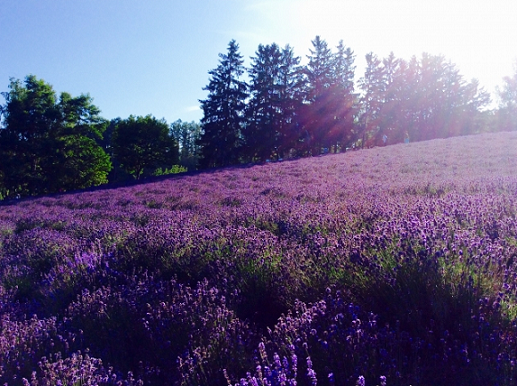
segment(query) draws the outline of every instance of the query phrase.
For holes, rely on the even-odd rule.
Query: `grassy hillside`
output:
[[[398,145],[307,159],[218,170],[115,189],[107,189],[14,202],[0,206],[0,381],[12,385],[98,384],[205,385],[330,385],[383,385],[513,385],[516,379],[517,335],[517,133],[500,133]]]

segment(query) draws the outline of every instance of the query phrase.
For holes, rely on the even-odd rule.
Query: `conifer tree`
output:
[[[242,56],[239,52],[239,47],[235,40],[231,40],[226,54],[219,54],[220,60],[217,68],[208,72],[211,76],[209,83],[204,89],[209,92],[207,99],[200,101],[204,115],[201,120],[202,132],[199,143],[201,148],[200,167],[204,168],[230,165],[238,163],[242,144],[242,131],[245,117],[244,113],[248,87],[245,81],[239,80],[245,71]]]
[[[281,50],[276,44],[266,46],[260,45],[253,60],[252,64],[248,72],[251,80],[250,85],[250,99],[247,106],[247,123],[245,132],[246,144],[247,149],[252,159],[264,160],[272,157],[283,158],[288,150],[296,148],[299,135],[298,134],[296,117],[303,103],[302,91],[303,87],[302,74],[299,67],[300,58],[294,56],[293,50],[288,46]]]
[[[247,105],[247,123],[245,133],[245,137],[247,153],[251,160],[257,159],[263,161],[271,157],[275,152],[279,144],[282,116],[280,88],[280,84],[281,78],[280,74],[281,66],[281,52],[277,44],[259,45],[254,57],[252,57],[252,64],[248,71],[250,78],[250,99]]]
[[[426,140],[468,134],[478,131],[478,120],[482,108],[488,104],[490,100],[489,95],[481,88],[475,79],[470,82],[465,81],[456,66],[442,56],[423,53],[418,67],[418,71],[416,75],[417,81],[413,83],[412,100],[416,125],[412,134],[415,140]]]
[[[312,42],[314,50],[310,50],[309,62],[305,71],[307,78],[307,106],[305,110],[305,126],[309,135],[311,154],[319,154],[323,148],[336,151],[351,140],[354,127],[354,120],[357,106],[354,91],[354,74],[355,70],[353,50],[346,48],[340,40],[335,55],[329,48],[326,42],[318,36]]]
[[[384,135],[390,136],[388,143],[402,142],[406,136],[413,141],[427,140],[474,133],[482,131],[486,118],[480,110],[489,103],[490,98],[475,79],[470,82],[465,81],[454,64],[445,60],[443,56],[424,53],[419,61],[414,55],[409,62],[397,59],[391,54],[382,61],[371,53],[366,56],[367,64],[365,75],[359,83],[363,93],[361,103],[362,110],[360,122],[363,129],[364,142],[369,146],[382,144],[381,139]]]
[[[354,128],[354,122],[357,111],[357,96],[354,92],[355,60],[353,52],[350,48],[345,48],[343,41],[340,41],[333,59],[332,74],[333,79],[330,88],[330,97],[328,101],[329,105],[327,109],[333,119],[324,138],[323,145],[336,151],[341,147],[345,147],[352,139]]]
[[[327,133],[332,127],[334,123],[334,117],[331,110],[331,101],[332,92],[331,88],[334,82],[333,73],[334,57],[326,41],[317,36],[312,42],[313,47],[310,51],[311,55],[307,56],[309,60],[305,70],[308,84],[307,89],[307,100],[308,104],[304,112],[304,121],[308,139],[308,149],[312,155],[319,154],[324,144],[324,140]]]
[[[385,86],[385,91],[381,108],[379,123],[379,129],[373,140],[377,144],[385,145],[397,142],[398,131],[397,118],[402,105],[400,98],[400,89],[403,88],[403,82],[398,71],[402,61],[396,58],[392,51],[388,57],[382,60],[383,66],[383,78]],[[402,131],[401,142],[404,134]]]
[[[499,107],[496,113],[497,115],[497,125],[499,130],[504,131],[510,131],[517,130],[517,61],[514,66],[514,74],[511,76],[507,76],[503,78],[504,84],[502,88],[498,89],[499,103]]]
[[[293,149],[296,153],[299,149],[300,139],[302,136],[302,119],[301,114],[304,104],[306,89],[306,79],[304,76],[303,69],[300,65],[301,58],[295,55],[292,47],[287,45],[282,49],[280,73],[280,93],[282,117],[279,128],[280,134],[280,139],[278,147],[278,156],[283,159]]]
[[[368,53],[366,56],[367,63],[364,76],[359,81],[359,86],[362,91],[361,104],[360,127],[359,138],[362,146],[371,144],[370,138],[375,138],[379,129],[381,109],[384,102],[386,86],[384,75],[384,69],[381,61],[374,53]]]

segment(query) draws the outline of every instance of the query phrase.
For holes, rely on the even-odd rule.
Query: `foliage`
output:
[[[199,142],[201,149],[200,166],[204,168],[219,166],[226,166],[238,163],[242,144],[242,131],[244,119],[245,100],[248,96],[247,91],[248,87],[246,82],[239,80],[245,71],[242,56],[239,52],[239,47],[235,40],[229,42],[227,54],[219,54],[220,60],[217,68],[208,72],[211,76],[209,83],[204,89],[209,92],[207,99],[200,101],[204,116],[201,121],[202,133]]]
[[[355,100],[353,81],[355,68],[353,52],[349,48],[345,49],[342,40],[337,48],[337,53],[332,53],[326,42],[318,36],[312,42],[314,50],[310,50],[309,62],[305,68],[308,83],[307,92],[307,105],[304,114],[305,129],[308,133],[310,152],[316,155],[321,153],[322,148],[333,148],[336,153],[339,148],[346,147],[347,143],[350,138],[353,129]]]
[[[383,101],[382,98],[385,88],[383,80],[384,76],[384,69],[382,68],[381,61],[377,56],[370,52],[366,56],[366,67],[364,76],[359,81],[359,86],[363,93],[361,99],[360,129],[359,131],[363,148],[366,141],[367,136],[371,136],[372,132],[376,131],[380,117],[380,112],[383,102],[390,103],[391,100]],[[392,119],[389,118],[388,123],[391,127]],[[384,135],[385,132],[380,133]]]
[[[283,51],[275,43],[268,45],[260,44],[247,71],[250,80],[249,85],[239,79],[245,71],[235,40],[230,41],[228,55],[220,54],[221,60],[219,67],[209,72],[212,77],[208,86],[209,97],[201,102],[204,114],[202,125],[204,131],[199,142],[202,167],[226,166],[244,162],[272,160],[343,151],[350,147],[394,144],[409,140],[416,141],[494,131],[510,123],[511,109],[502,107],[495,113],[486,110],[491,98],[476,79],[466,82],[456,66],[440,55],[422,54],[421,59],[414,56],[408,61],[398,58],[392,53],[384,60],[371,53],[366,55],[367,66],[358,83],[359,94],[354,91],[355,55],[341,40],[334,53],[320,36],[315,36],[306,66],[299,66],[300,60],[288,45]],[[508,77],[505,95],[511,96],[511,81]]]
[[[119,121],[115,126],[112,137],[113,154],[124,170],[136,179],[150,175],[158,168],[169,168],[177,162],[178,158],[178,146],[176,140],[170,134],[168,124],[163,120],[159,120],[149,115],[144,117],[137,117],[131,116],[124,120]]]
[[[160,168],[156,169],[153,174],[155,176],[160,176],[185,172],[188,170],[186,168],[179,165],[172,165],[172,167],[164,169]]]
[[[99,116],[99,109],[92,104],[91,96],[83,95],[74,98],[67,93],[62,93],[58,99],[51,85],[31,75],[26,77],[24,83],[19,80],[11,79],[9,87],[10,91],[2,94],[7,102],[1,108],[3,118],[0,133],[0,152],[2,159],[1,169],[2,197],[27,196],[79,189],[107,182],[107,175],[112,167],[109,158],[97,143],[101,138],[106,124]]]
[[[209,72],[208,97],[200,101],[204,116],[200,123],[175,121],[165,133],[166,122],[150,116],[112,119],[109,123],[99,117],[99,111],[87,94],[75,98],[64,92],[58,98],[50,85],[32,75],[27,77],[24,83],[11,78],[10,91],[2,93],[7,103],[0,107],[0,199],[76,190],[109,182],[117,182],[176,171],[171,169],[176,163],[190,171],[200,168],[226,166],[249,162],[261,162],[344,151],[349,148],[368,147],[503,130],[512,130],[515,125],[515,77],[504,77],[504,86],[499,92],[500,102],[498,110],[486,110],[491,96],[479,86],[478,80],[465,81],[456,66],[442,56],[425,53],[418,59],[415,55],[408,61],[396,57],[393,53],[382,59],[371,53],[366,55],[367,67],[357,86],[361,93],[355,93],[355,54],[340,41],[334,52],[320,36],[316,36],[306,65],[300,67],[300,59],[287,44],[282,50],[277,44],[259,45],[250,67],[246,69],[236,40],[230,41],[227,54],[220,54],[219,66]],[[242,78],[249,75],[249,84]]]
[[[517,130],[517,61],[514,66],[514,73],[511,77],[507,76],[503,78],[504,83],[503,88],[498,90],[499,98],[499,108],[497,111],[497,125],[499,130],[504,131]]]
[[[482,110],[490,101],[488,93],[479,87],[478,81],[474,79],[469,83],[465,82],[454,64],[445,61],[443,56],[434,56],[424,52],[420,60],[413,56],[409,62],[395,58],[393,54],[382,61],[372,53],[366,55],[367,65],[364,77],[359,80],[360,87],[363,91],[361,108],[362,112],[360,119],[364,142],[369,145],[382,145],[382,139],[386,134],[389,144],[402,142],[405,136],[417,141],[484,132]]]
[[[201,125],[193,121],[188,123],[177,120],[171,124],[171,128],[170,129],[173,136],[179,143],[179,159],[180,165],[191,171],[196,169],[199,160],[200,149],[198,144],[201,136]]]
[[[288,46],[281,50],[276,44],[265,46],[259,45],[251,67],[248,71],[250,78],[250,98],[247,103],[246,114],[246,119],[248,123],[243,131],[247,157],[253,160],[265,161],[274,158],[283,158],[283,154],[296,147],[300,135],[297,131],[296,112],[300,110],[302,104],[303,82],[299,64],[300,58],[294,56],[292,49]]]

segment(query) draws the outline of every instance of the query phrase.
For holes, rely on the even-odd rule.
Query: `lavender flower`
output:
[[[483,384],[513,385],[517,375],[515,344],[517,295],[517,156],[516,133],[499,133],[414,144],[403,149],[396,146],[275,164],[226,169],[124,187],[27,200],[0,205],[0,384],[15,382],[36,385],[81,382],[96,384],[273,385],[317,384],[317,375],[328,374],[328,383],[358,384],[381,374],[379,385],[385,385],[388,378],[399,384],[445,384],[452,379],[467,379],[466,374],[478,374]]]

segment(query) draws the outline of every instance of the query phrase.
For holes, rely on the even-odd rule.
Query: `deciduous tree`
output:
[[[137,117],[133,116],[119,122],[116,126],[113,133],[112,142],[114,158],[119,162],[121,167],[136,179],[151,175],[158,168],[169,168],[177,162],[178,158],[178,144],[170,133],[168,124],[163,119],[159,120],[150,115],[144,117],[140,116]]]
[[[111,168],[109,157],[96,142],[102,140],[102,134],[106,126],[106,121],[99,116],[100,111],[92,102],[92,98],[88,95],[73,97],[67,93],[61,93],[58,99],[51,85],[31,74],[23,81],[11,79],[8,92],[2,93],[6,103],[1,107],[2,119],[0,133],[0,155],[2,159],[0,166],[2,177],[3,197],[35,195],[89,187],[107,182],[107,175]]]
[[[189,170],[195,170],[198,164],[199,152],[200,150],[198,145],[201,134],[201,125],[193,121],[191,122],[183,122],[180,120],[176,120],[171,126],[171,132],[173,137],[177,139],[179,147],[179,162],[181,166],[185,167]]]

